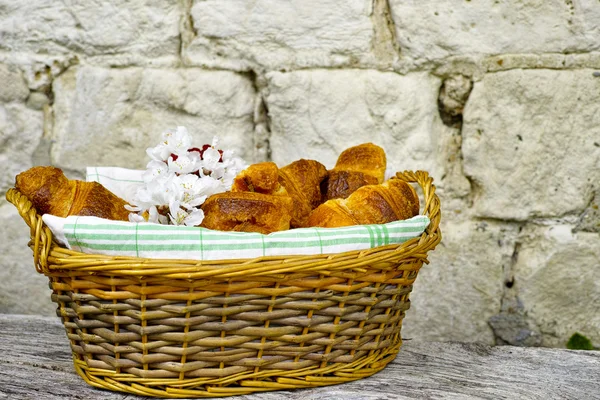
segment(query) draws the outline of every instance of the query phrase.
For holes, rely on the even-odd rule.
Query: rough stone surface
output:
[[[462,116],[464,107],[472,89],[472,82],[468,77],[461,75],[454,75],[445,80],[442,85],[438,101],[440,115],[444,123],[449,126],[460,128],[462,124]]]
[[[600,233],[600,184],[595,192],[593,200],[591,201],[589,205],[580,217],[577,225],[574,230],[579,231],[596,232]]]
[[[30,239],[29,234],[30,230],[18,213],[15,207],[6,201],[3,194],[0,203],[0,223],[2,227],[0,235],[0,251],[2,255],[0,263],[0,313],[30,314],[55,315],[55,307],[50,298],[51,291],[48,285],[48,279],[44,276],[37,273],[33,264],[32,252],[27,245]]]
[[[45,106],[49,104],[50,100],[46,94],[39,92],[31,92],[28,98],[26,103],[27,107],[36,110],[43,110]]]
[[[350,66],[375,63],[373,52],[374,30],[371,20],[372,0],[304,0],[284,1],[262,0],[250,2],[239,0],[224,2],[218,0],[194,1],[191,13],[195,35],[184,51],[185,58],[190,64],[245,70],[251,68],[285,69],[293,67]]]
[[[316,70],[288,73],[274,72],[267,74],[268,84],[266,101],[271,119],[271,135],[270,142],[273,161],[283,165],[301,157],[319,160],[329,168],[333,166],[340,152],[350,146],[370,141],[378,144],[386,150],[390,166],[395,170],[414,169],[427,169],[436,177],[442,175],[442,168],[437,161],[438,136],[444,128],[437,112],[437,100],[440,84],[439,79],[426,74],[403,75],[373,71],[347,70],[343,71]]]
[[[446,215],[442,223],[443,241],[429,256],[431,263],[420,270],[411,295],[411,307],[403,321],[402,336],[416,340],[434,341],[442,339],[469,342],[495,343],[493,332],[487,322],[489,318],[500,311],[503,288],[504,269],[509,265],[518,228],[511,224],[481,221],[477,222],[464,216],[453,217]]]
[[[597,39],[600,34],[600,27],[597,23],[600,16],[596,0],[585,0],[576,2],[559,0],[540,0],[524,2],[503,2],[495,0],[471,1],[436,0],[424,3],[420,1],[389,0],[396,31],[396,36],[403,55],[419,63],[459,55],[489,55],[517,53],[568,53],[593,51],[600,49],[600,43]]]
[[[29,91],[21,72],[14,66],[0,64],[0,102],[22,101],[26,100],[29,94]]]
[[[33,55],[40,54],[52,55],[71,54],[79,54],[93,58],[97,61],[121,64],[142,63],[157,64],[174,63],[178,61],[179,37],[179,23],[182,16],[181,6],[174,2],[165,2],[154,0],[136,0],[125,3],[113,0],[93,2],[58,2],[50,0],[39,0],[31,2],[17,2],[9,0],[0,0],[0,9],[3,15],[0,21],[0,51]]]
[[[29,168],[33,165],[32,157],[35,152],[43,134],[42,128],[43,122],[43,113],[40,111],[31,110],[21,103],[16,102],[4,103],[0,103],[0,165],[2,165],[2,172],[0,175],[0,195],[3,197],[6,190],[14,185],[15,177],[19,172]]]
[[[550,217],[583,212],[593,196],[593,190],[600,180],[600,147],[593,144],[600,138],[600,114],[597,107],[600,102],[600,80],[594,77],[591,70],[569,71],[535,70],[512,70],[486,75],[481,82],[476,82],[464,112],[463,141],[464,171],[477,185],[474,207],[479,216],[520,220],[532,217]]]
[[[570,336],[577,332],[586,336],[594,343],[600,343],[600,258],[600,234],[589,232],[572,233],[573,226],[558,224],[550,226],[539,226],[531,224],[527,226],[522,235],[522,243],[517,262],[514,268],[515,284],[527,315],[540,329],[543,335],[542,346],[564,347]]]
[[[86,166],[118,166],[128,168],[144,168],[148,160],[144,149],[158,144],[162,131],[182,124],[193,134],[195,143],[210,143],[214,135],[218,136],[241,156],[252,162],[253,146],[253,129],[254,89],[249,79],[236,73],[221,71],[203,71],[195,69],[161,70],[136,68],[110,69],[83,66],[71,69],[54,82],[55,97],[54,112],[55,116],[54,135],[56,142],[52,149],[52,161],[59,166],[73,170],[84,171]]]

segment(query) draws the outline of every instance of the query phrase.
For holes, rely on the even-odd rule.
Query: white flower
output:
[[[186,153],[191,146],[192,138],[185,127],[179,125],[175,131],[176,132],[167,131],[162,135],[165,140],[166,146],[172,149],[174,154],[182,154]]]
[[[135,222],[149,221],[154,223],[195,226],[200,225],[204,217],[203,211],[199,208],[209,196],[230,190],[233,180],[246,166],[243,160],[234,156],[232,151],[218,151],[219,138],[214,136],[211,147],[206,145],[202,155],[197,151],[189,151],[192,147],[192,139],[186,128],[181,126],[174,130],[170,130],[163,133],[161,142],[155,147],[145,150],[151,160],[147,165],[147,169],[143,175],[144,185],[137,192],[132,205],[127,209],[133,212],[129,216],[130,221]]]
[[[157,178],[167,176],[169,168],[168,165],[161,161],[151,160],[147,165],[146,170],[143,175],[144,182],[148,183]]]
[[[211,178],[202,179],[192,173],[180,176],[175,176],[172,180],[177,188],[177,194],[172,198],[179,201],[183,207],[189,210],[202,204],[203,204],[207,197],[204,183]]]
[[[181,207],[180,201],[173,200],[169,205],[169,217],[173,225],[180,225],[193,226],[200,225],[204,217],[204,211],[198,208],[195,208],[189,211]]]
[[[188,174],[198,170],[199,163],[201,162],[200,155],[196,152],[187,152],[177,156],[176,160],[173,157],[169,156],[167,162],[169,172],[173,172],[177,174]]]
[[[141,222],[146,222],[146,221],[143,216],[132,212],[133,213],[130,213],[128,217],[130,222],[138,223]],[[131,210],[129,211],[133,211],[135,210]]]
[[[177,187],[173,184],[172,180],[175,176],[173,173],[165,176],[159,177],[151,181],[146,183],[146,185],[138,189],[133,203],[144,210],[148,209],[150,206],[168,204],[169,199],[177,195]]]
[[[162,135],[163,141],[153,148],[149,148],[145,151],[151,159],[155,161],[166,161],[171,154],[177,154],[175,155],[185,154],[191,146],[191,136],[185,127],[179,126],[175,131],[167,130]]]
[[[203,167],[207,170],[212,171],[217,167],[221,158],[220,152],[216,149],[212,147],[208,147],[204,152],[202,158],[203,158],[202,163]]]
[[[223,152],[223,164],[225,169],[224,173],[222,177],[223,185],[230,189],[234,179],[240,172],[248,167],[242,159],[238,157],[234,157],[234,151],[228,150]]]
[[[153,148],[147,148],[146,151],[147,154],[151,159],[152,160],[160,162],[166,161],[172,152],[172,150],[164,144],[159,144],[159,145]]]

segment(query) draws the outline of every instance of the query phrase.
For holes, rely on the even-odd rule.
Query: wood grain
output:
[[[238,400],[359,400],[422,399],[600,399],[600,352],[504,346],[500,347],[461,343],[435,343],[406,340],[397,358],[381,372],[372,377],[341,385],[311,389],[262,393],[234,397]],[[0,314],[0,398],[13,399],[77,399],[142,400],[140,397],[91,388],[74,372],[68,343],[62,326],[57,318]]]

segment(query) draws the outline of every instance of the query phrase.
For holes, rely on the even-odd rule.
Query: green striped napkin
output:
[[[207,260],[254,258],[264,256],[330,254],[355,250],[361,250],[391,244],[399,244],[421,235],[429,223],[429,218],[421,215],[408,220],[394,222],[381,225],[365,225],[337,228],[304,228],[278,232],[267,235],[256,233],[224,232],[195,227],[162,225],[147,223],[136,223],[107,220],[94,217],[72,216],[61,218],[46,214],[42,218],[58,240],[63,242],[68,248],[85,253],[130,256],[146,258]]]

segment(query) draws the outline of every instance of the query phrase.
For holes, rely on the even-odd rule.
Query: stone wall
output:
[[[434,176],[442,201],[444,238],[418,277],[402,336],[426,340],[452,340],[562,347],[573,333],[580,332],[600,346],[600,113],[600,5],[597,0],[465,1],[335,0],[251,1],[184,0],[167,2],[152,0],[81,2],[69,5],[48,0],[21,2],[0,0],[0,160],[5,169],[0,176],[0,193],[5,194],[17,173],[39,163],[59,166],[72,178],[81,178],[86,164],[144,168],[146,147],[154,144],[164,128],[185,124],[202,143],[216,135],[250,162],[269,160],[284,164],[301,157],[318,159],[330,167],[344,147],[370,141],[383,145],[395,170],[426,169]],[[2,229],[0,273],[0,312],[53,314],[45,277],[35,274],[28,245],[28,230],[12,206],[2,199],[0,210]]]

